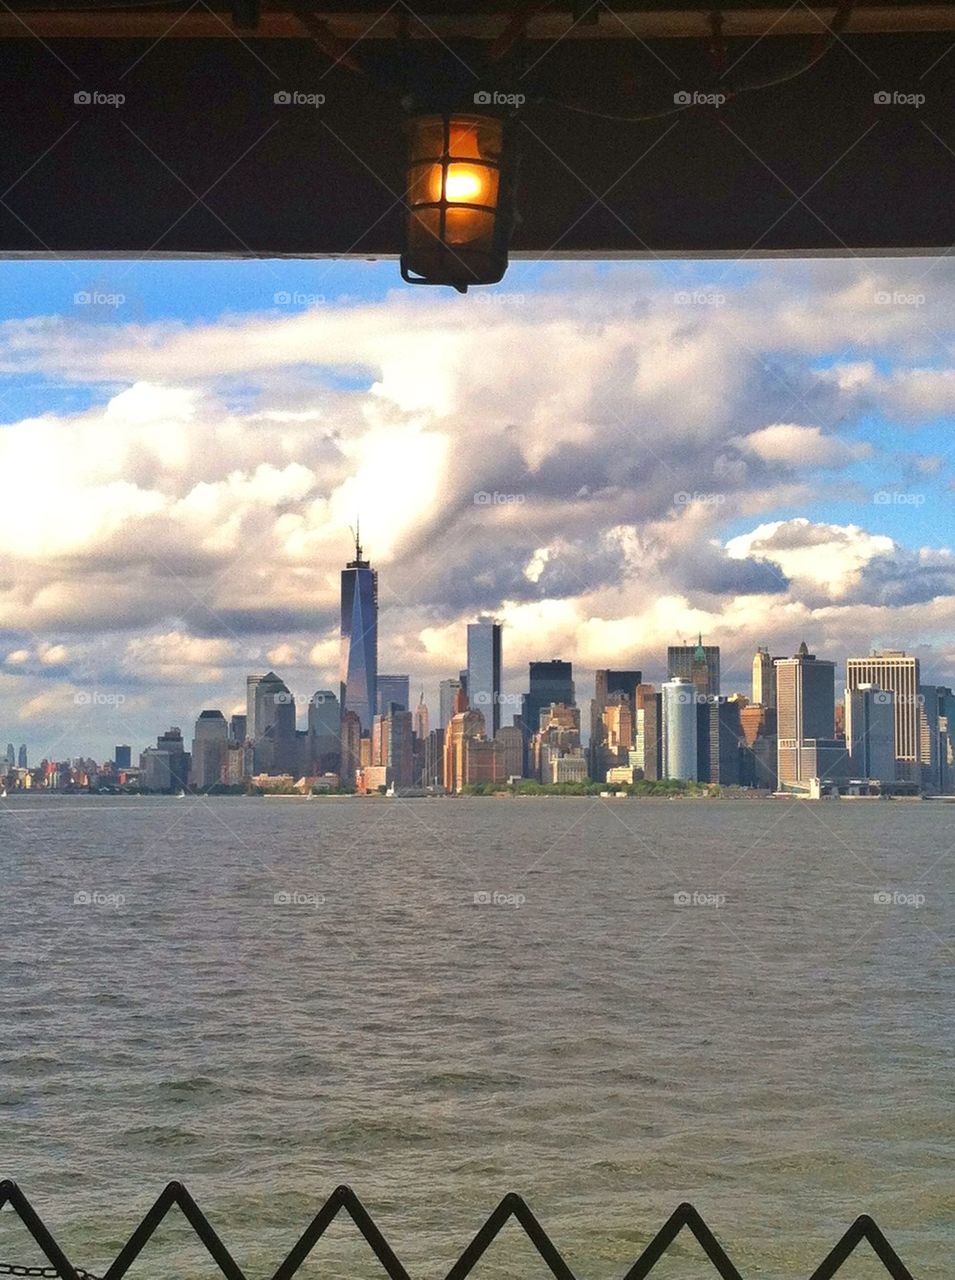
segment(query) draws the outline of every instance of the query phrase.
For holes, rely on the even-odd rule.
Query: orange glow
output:
[[[486,170],[463,164],[450,164],[448,168],[446,182],[446,200],[479,204],[484,193],[486,185]]]

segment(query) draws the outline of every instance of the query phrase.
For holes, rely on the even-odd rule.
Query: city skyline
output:
[[[920,660],[923,682],[947,683],[955,655],[955,564],[950,421],[955,395],[936,340],[955,295],[955,266],[937,263],[920,307],[886,304],[925,264],[870,261],[833,263],[514,265],[507,287],[453,309],[435,297],[392,297],[371,264],[9,264],[19,283],[3,301],[0,355],[7,395],[0,409],[0,507],[7,515],[0,580],[0,734],[30,743],[32,758],[79,740],[103,756],[119,741],[150,742],[168,707],[187,725],[206,706],[239,714],[245,675],[276,670],[301,699],[339,686],[339,579],[358,512],[369,557],[381,575],[379,669],[408,674],[438,723],[437,686],[462,668],[461,629],[485,613],[505,623],[503,692],[523,694],[528,661],[573,660],[582,702],[590,697],[593,670],[637,663],[657,685],[666,677],[665,648],[703,638],[721,645],[723,689],[746,688],[756,646],[786,655],[802,638],[831,659],[902,647]],[[73,306],[74,273],[99,281],[126,271],[126,303],[100,312]],[[275,305],[294,277],[305,302]]]

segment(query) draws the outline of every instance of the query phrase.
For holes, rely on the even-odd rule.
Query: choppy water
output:
[[[249,1275],[269,1275],[324,1197],[341,1181],[353,1184],[415,1278],[443,1275],[505,1189],[522,1191],[580,1277],[620,1277],[678,1201],[695,1201],[746,1276],[805,1278],[858,1212],[873,1213],[919,1280],[952,1275],[952,842],[955,808],[930,804],[543,800],[408,801],[120,800],[21,797],[0,804],[0,1171],[19,1180],[77,1263],[101,1272],[166,1180],[183,1179]],[[212,1275],[184,1231],[167,1222],[133,1274],[156,1278]],[[361,1278],[382,1274],[342,1224],[300,1275]],[[544,1276],[543,1267],[513,1230],[474,1272],[477,1277]],[[664,1280],[713,1274],[689,1241],[658,1268]],[[0,1219],[0,1259],[39,1260],[9,1212]],[[847,1280],[885,1274],[866,1258],[846,1269]],[[679,893],[723,896],[722,905],[674,903]]]

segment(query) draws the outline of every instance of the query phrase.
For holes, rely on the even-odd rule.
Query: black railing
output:
[[[184,1185],[173,1181],[168,1184],[105,1273],[103,1280],[121,1280],[173,1206],[178,1206],[223,1276],[230,1280],[246,1280],[245,1275]],[[329,1197],[275,1273],[272,1280],[291,1280],[339,1213],[345,1210],[391,1280],[410,1280],[410,1276],[355,1192],[347,1186],[339,1186]],[[576,1280],[575,1275],[523,1198],[512,1192],[503,1198],[446,1276],[446,1280],[465,1280],[512,1216],[518,1222],[556,1280]],[[627,1272],[622,1280],[643,1280],[684,1228],[694,1236],[722,1280],[742,1280],[742,1276],[698,1211],[689,1203],[681,1203]],[[16,1182],[0,1181],[0,1208],[11,1205],[47,1259],[49,1267],[32,1268],[0,1263],[0,1273],[45,1276],[68,1280],[96,1280],[90,1273],[73,1265]],[[814,1271],[808,1280],[830,1280],[862,1241],[867,1241],[892,1280],[914,1280],[874,1220],[865,1215],[857,1218]]]

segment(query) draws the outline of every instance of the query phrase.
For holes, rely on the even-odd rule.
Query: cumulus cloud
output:
[[[947,268],[923,307],[878,300],[906,288],[908,264],[776,265],[724,290],[722,308],[675,306],[673,282],[662,268],[559,276],[520,309],[400,294],[379,303],[342,303],[295,315],[229,315],[218,322],[85,326],[43,316],[0,325],[0,369],[40,373],[64,391],[88,386],[93,406],[69,412],[54,393],[43,413],[0,428],[0,509],[6,514],[0,609],[4,672],[36,683],[62,677],[119,682],[130,690],[164,687],[192,710],[203,694],[233,706],[246,670],[279,667],[302,693],[335,681],[339,574],[359,515],[363,542],[381,573],[382,665],[433,682],[462,666],[462,623],[482,610],[504,617],[511,679],[530,658],[562,654],[585,666],[635,661],[647,668],[673,639],[703,630],[738,657],[723,668],[745,672],[750,648],[774,634],[814,630],[834,646],[855,643],[864,616],[868,642],[891,631],[900,616],[943,652],[955,588],[945,528],[926,529],[922,548],[884,532],[872,502],[857,523],[818,518],[819,506],[852,494],[860,466],[899,465],[865,429],[873,409],[915,426],[950,408],[951,373],[938,366],[938,330],[955,291]],[[946,456],[938,450],[911,456],[910,473],[944,487]],[[905,610],[930,610],[931,634]],[[35,708],[45,695],[32,683],[24,694]]]

